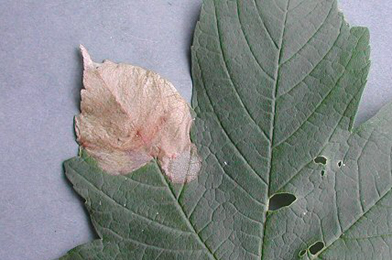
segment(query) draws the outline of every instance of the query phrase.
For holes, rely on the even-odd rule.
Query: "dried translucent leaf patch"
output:
[[[75,125],[78,142],[98,163],[101,168],[112,175],[127,174],[143,166],[156,157],[165,173],[174,183],[183,183],[195,179],[200,169],[201,163],[196,148],[191,142],[189,133],[193,121],[189,106],[176,90],[171,83],[156,73],[128,64],[117,64],[107,60],[102,63],[94,63],[86,49],[81,45],[84,65],[83,82],[84,88],[81,92],[81,114],[77,116]]]

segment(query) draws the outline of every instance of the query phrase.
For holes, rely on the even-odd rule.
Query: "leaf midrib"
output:
[[[271,121],[269,139],[265,132],[261,131],[268,141],[270,145],[269,154],[269,170],[267,175],[268,177],[267,181],[261,178],[261,176],[257,174],[263,182],[267,182],[267,196],[269,196],[270,187],[271,183],[270,179],[271,179],[272,168],[273,152],[272,146],[274,135],[274,129],[276,114],[276,105],[277,87],[279,83],[280,63],[282,57],[283,49],[283,40],[285,33],[288,13],[288,9],[290,4],[290,0],[288,0],[286,6],[284,17],[283,27],[278,50],[278,56],[276,60],[276,68],[274,78],[275,81],[273,91],[272,105],[273,111],[272,110],[273,118]],[[260,255],[261,259],[263,259],[264,247],[265,243],[264,242],[265,238],[267,218],[268,212],[268,199],[265,203],[264,217],[263,230],[262,238],[261,236]],[[261,130],[259,126],[255,121],[251,115],[248,109],[242,101],[234,85],[233,88],[239,100],[249,116],[258,128]],[[215,17],[218,35],[220,38],[220,33],[219,26],[217,18],[217,10],[215,2],[213,1],[215,12]],[[222,55],[225,63],[224,54],[221,40],[219,39],[220,46]],[[226,69],[231,82],[234,84],[233,80],[230,74]],[[254,56],[252,49],[248,46],[253,56]],[[245,158],[239,150],[239,152],[246,162]],[[251,167],[254,172],[258,172]],[[238,9],[238,0],[236,1]],[[247,41],[245,34],[244,36],[246,41]],[[251,166],[248,162],[246,163]],[[259,66],[261,65],[257,62]],[[256,57],[254,57],[256,60],[257,61]],[[229,140],[231,140],[229,136]]]
[[[284,17],[283,27],[279,45],[279,53],[276,62],[277,62],[276,67],[276,71],[274,76],[275,78],[275,82],[273,92],[274,96],[272,100],[273,104],[272,106],[273,108],[272,115],[273,113],[273,118],[271,122],[270,129],[270,136],[269,163],[268,182],[267,191],[267,196],[270,197],[271,181],[272,166],[273,156],[273,147],[274,133],[275,133],[274,129],[276,117],[276,103],[277,89],[279,82],[279,75],[281,67],[280,63],[283,51],[283,40],[285,33],[288,14],[288,9],[290,4],[290,0],[287,0]],[[263,234],[261,243],[262,243],[261,247],[260,258],[264,260],[265,245],[265,241],[267,225],[268,215],[269,201],[269,197],[265,208],[264,217]]]

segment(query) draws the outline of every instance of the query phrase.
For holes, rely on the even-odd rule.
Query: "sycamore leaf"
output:
[[[353,130],[355,116],[369,69],[369,34],[366,28],[350,28],[338,10],[336,0],[205,0],[195,32],[192,54],[192,70],[194,86],[192,105],[197,115],[191,138],[197,146],[202,162],[201,171],[197,179],[186,184],[174,184],[166,178],[155,160],[138,170],[123,176],[112,176],[102,171],[93,159],[85,155],[68,160],[65,164],[66,173],[76,190],[86,201],[86,206],[100,239],[73,249],[63,259],[293,259],[392,259],[392,175],[391,171],[392,129],[392,105],[385,106],[374,118]]]

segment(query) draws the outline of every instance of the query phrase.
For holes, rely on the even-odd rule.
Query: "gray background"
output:
[[[64,178],[62,162],[77,154],[77,145],[74,140],[73,125],[73,116],[78,113],[79,93],[81,86],[82,67],[77,45],[81,43],[87,47],[94,60],[98,61],[107,58],[117,62],[127,62],[154,70],[170,80],[188,101],[191,95],[191,88],[189,50],[193,30],[200,6],[200,0],[122,0],[111,1],[75,0],[71,1],[49,0],[32,1],[0,0],[0,199],[0,260],[52,259],[60,256],[73,247],[95,238],[81,201]],[[389,0],[340,0],[340,6],[351,24],[371,27],[372,67],[367,88],[360,107],[358,122],[362,122],[371,116],[392,97],[392,47],[392,6]]]

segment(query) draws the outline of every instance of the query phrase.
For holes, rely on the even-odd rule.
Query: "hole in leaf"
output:
[[[321,172],[321,176],[325,176],[325,170],[322,170]]]
[[[302,250],[299,254],[299,257],[303,257],[305,255],[307,250],[306,249]]]
[[[314,161],[315,163],[320,164],[326,165],[327,161],[327,158],[323,156],[319,156],[315,158]]]
[[[279,209],[283,207],[286,207],[292,204],[296,199],[296,198],[293,194],[287,193],[280,193],[272,196],[269,201],[269,209],[270,211],[274,211]]]
[[[340,160],[337,164],[339,168],[341,168],[343,164],[342,160],[341,162]]]
[[[324,243],[320,241],[318,242],[317,242],[310,247],[309,250],[312,255],[316,255],[319,252],[324,248]]]

